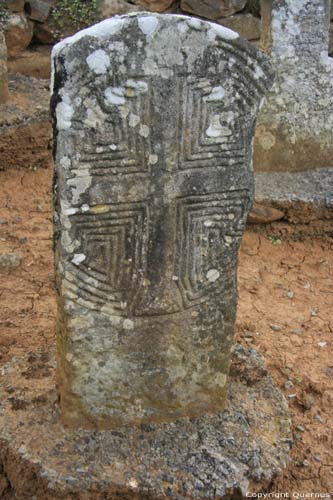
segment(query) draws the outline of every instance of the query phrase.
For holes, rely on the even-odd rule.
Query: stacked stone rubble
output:
[[[261,0],[208,0],[204,1],[194,0],[97,0],[94,15],[95,21],[102,20],[115,15],[120,15],[138,11],[146,11],[185,14],[213,21],[236,31],[244,38],[257,43],[261,34]],[[65,13],[60,0],[7,0],[5,4],[9,12],[9,17],[6,32],[6,37],[9,59],[14,58],[20,55],[31,44],[52,45],[65,36],[71,35],[78,30],[78,26]],[[333,54],[333,15],[331,15],[329,55]],[[61,30],[54,22],[54,13],[59,17],[64,26]],[[94,9],[92,1],[92,12]]]

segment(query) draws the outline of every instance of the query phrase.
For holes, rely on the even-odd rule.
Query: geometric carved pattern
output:
[[[123,303],[129,300],[128,293],[136,289],[136,284],[139,280],[146,267],[145,259],[147,239],[145,233],[147,225],[147,207],[143,202],[131,203],[110,204],[102,207],[103,213],[95,213],[99,207],[92,207],[91,211],[79,215],[77,214],[71,216],[72,222],[76,229],[76,237],[81,243],[81,247],[78,251],[86,256],[84,261],[75,266],[75,274],[77,278],[75,282],[77,296],[96,305],[109,304],[121,311],[124,307]]]
[[[123,106],[108,104],[105,100],[105,96],[101,93],[97,98],[99,107],[107,117],[102,127],[95,129],[90,129],[90,137],[86,144],[82,144],[81,138],[79,148],[81,152],[78,162],[74,162],[73,168],[84,165],[90,167],[90,174],[96,176],[106,176],[118,174],[126,175],[149,172],[150,136],[146,137],[139,133],[140,125],[130,125],[132,119],[139,116],[141,125],[150,123],[151,101],[152,101],[148,83],[146,92],[126,95],[126,105],[129,110],[125,117],[122,113]],[[87,130],[84,126],[81,130]],[[146,83],[141,79],[141,83]]]
[[[179,132],[180,136],[178,141],[180,149],[178,169],[182,170],[196,168],[223,167],[243,165],[245,155],[245,150],[239,146],[242,142],[241,128],[234,115],[233,123],[227,122],[231,117],[225,107],[224,98],[219,98],[218,93],[224,92],[221,86],[216,86],[216,98],[211,94],[212,85],[206,78],[197,80],[184,80],[179,82],[178,91],[179,103],[178,107],[179,115]],[[214,130],[213,126],[218,134],[214,136]],[[208,135],[211,129],[211,136]]]
[[[249,195],[248,190],[236,190],[223,193],[212,193],[178,198],[177,213],[177,251],[175,273],[178,277],[178,285],[183,301],[183,307],[188,308],[209,299],[209,292],[217,289],[221,290],[221,283],[224,273],[228,274],[228,270],[233,268],[237,264],[230,261],[232,252],[226,251],[226,247],[239,244],[245,221],[245,212]],[[209,271],[214,272],[211,277]]]

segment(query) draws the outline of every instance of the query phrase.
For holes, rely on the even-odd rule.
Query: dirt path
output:
[[[238,340],[257,349],[264,354],[269,369],[287,397],[292,415],[295,441],[290,469],[270,487],[270,492],[298,493],[304,497],[305,493],[333,493],[333,358],[332,354],[333,336],[333,239],[328,236],[304,236],[299,240],[292,226],[277,223],[263,228],[250,228],[246,233],[240,254],[239,277],[239,304],[236,330]],[[7,274],[0,274],[0,358],[2,364],[19,353],[45,348],[53,342],[56,308],[53,283],[51,192],[51,168],[45,170],[0,172],[0,253],[13,252],[22,257],[21,266]]]

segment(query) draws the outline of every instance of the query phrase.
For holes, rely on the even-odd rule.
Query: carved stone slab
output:
[[[253,186],[251,158],[255,119],[259,105],[272,80],[270,67],[265,56],[227,28],[183,16],[153,15],[144,13],[107,20],[58,44],[53,53],[54,74],[53,105],[55,131],[55,236],[58,300],[58,376],[64,420],[71,424],[107,427],[150,421],[162,421],[217,411],[224,406],[237,299],[236,290],[237,255],[246,217],[251,205]]]

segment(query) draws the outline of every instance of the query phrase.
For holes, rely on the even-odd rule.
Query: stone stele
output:
[[[253,199],[252,148],[256,114],[265,93],[272,83],[272,73],[268,58],[229,29],[208,22],[181,16],[142,13],[108,19],[59,43],[53,50],[53,107],[55,148],[55,234],[58,317],[57,325],[58,375],[63,421],[70,425],[105,429],[130,424],[170,421],[187,416],[194,417],[222,410],[225,404],[237,298],[236,277],[238,252],[245,221]]]

